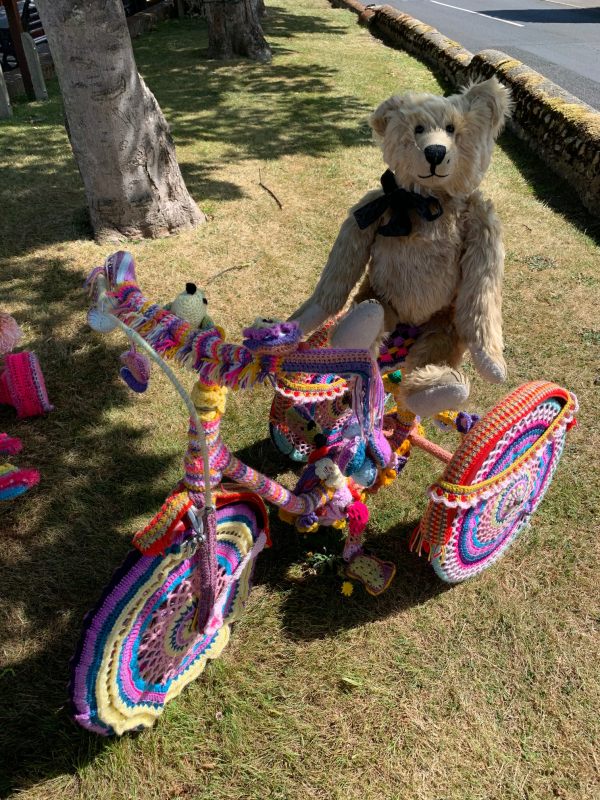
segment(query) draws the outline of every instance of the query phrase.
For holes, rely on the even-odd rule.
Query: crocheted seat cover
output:
[[[209,659],[218,657],[228,642],[232,623],[239,618],[250,589],[253,559],[247,561],[238,579],[230,583],[224,597],[221,590],[264,531],[264,506],[259,499],[245,495],[238,500],[226,497],[226,504],[217,509],[217,537],[216,548],[218,571],[217,595],[221,595],[223,623],[213,634],[205,635],[194,626],[198,595],[196,547],[191,544],[189,529],[174,539],[164,555],[150,556],[133,549],[111,579],[95,608],[86,618],[81,639],[71,665],[70,694],[74,719],[86,729],[105,735],[116,734],[151,726],[162,712],[165,704],[176,696],[203,671]]]
[[[548,489],[563,450],[567,430],[573,423],[577,405],[576,398],[566,390],[548,382],[532,382],[521,387],[508,396],[466,435],[440,480],[429,488],[430,502],[413,541],[413,547],[429,552],[435,572],[446,582],[458,582],[479,573],[498,560],[527,524]]]

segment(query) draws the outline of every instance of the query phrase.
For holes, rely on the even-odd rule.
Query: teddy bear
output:
[[[381,179],[381,188],[369,192],[351,209],[340,230],[313,294],[292,316],[306,335],[342,310],[356,284],[363,278],[354,300],[354,306],[330,337],[333,347],[375,347],[395,330],[410,330],[410,344],[396,398],[408,411],[427,417],[446,409],[459,409],[469,396],[469,381],[460,368],[467,350],[479,375],[495,384],[507,378],[503,350],[501,301],[504,259],[501,226],[491,202],[478,190],[490,162],[494,143],[511,111],[510,92],[494,77],[447,97],[418,93],[393,96],[381,103],[369,120],[387,168]]]

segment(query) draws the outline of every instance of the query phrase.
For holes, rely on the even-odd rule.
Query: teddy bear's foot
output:
[[[421,417],[429,417],[446,410],[460,410],[469,397],[470,385],[468,379],[459,370],[448,369],[440,375],[440,379],[434,384],[413,392],[407,391],[408,387],[404,387],[404,403],[409,410]]]
[[[299,326],[303,334],[306,335],[321,327],[332,315],[316,304],[308,301],[290,317],[288,321],[295,321]]]
[[[384,310],[380,303],[375,300],[365,300],[352,309],[340,322],[331,336],[330,341],[332,347],[343,349],[372,349],[377,342],[382,332],[384,324]]]
[[[494,383],[501,383],[505,381],[507,376],[506,364],[502,355],[499,356],[494,359],[483,349],[470,346],[470,350],[474,365],[477,370],[482,377],[489,382]]]

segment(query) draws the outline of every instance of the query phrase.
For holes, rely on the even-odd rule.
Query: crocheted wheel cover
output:
[[[567,429],[572,423],[577,406],[575,397],[560,387],[546,382],[534,382],[521,387],[507,397],[466,435],[441,479],[428,490],[431,501],[421,522],[418,534],[418,544],[429,551],[435,571],[446,582],[455,583],[478,574],[500,558],[526,525],[541,501],[551,482],[563,449]]]
[[[224,623],[212,636],[205,636],[192,629],[197,600],[194,595],[194,573],[198,565],[187,531],[173,542],[164,555],[151,557],[132,550],[113,576],[97,605],[86,618],[80,643],[71,665],[70,694],[74,719],[84,728],[103,735],[118,734],[151,726],[162,712],[165,704],[176,696],[203,671],[208,660],[218,657],[229,640],[231,624],[239,618],[250,589],[253,560],[248,562],[239,579],[231,583],[223,612]],[[251,550],[263,527],[262,504],[248,500],[230,502],[217,510],[217,556],[221,581],[228,575],[232,575],[244,556]]]

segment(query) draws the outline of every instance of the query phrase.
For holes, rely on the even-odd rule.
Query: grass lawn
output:
[[[0,294],[2,308],[14,314],[26,332],[25,345],[38,353],[56,411],[47,418],[18,422],[9,408],[0,409],[0,430],[22,437],[24,451],[12,461],[41,469],[40,487],[1,508],[0,795],[21,798],[179,800],[371,800],[592,800],[600,795],[598,748],[598,499],[598,241],[600,225],[583,211],[572,191],[509,134],[502,137],[485,184],[506,226],[505,326],[510,377],[506,391],[529,379],[548,378],[575,390],[581,402],[580,416],[556,479],[530,530],[497,566],[476,580],[447,590],[425,563],[407,552],[406,537],[425,508],[424,487],[436,474],[436,465],[417,453],[399,481],[374,499],[371,537],[375,552],[398,563],[398,576],[382,599],[371,598],[358,589],[346,600],[333,579],[297,577],[305,552],[327,546],[325,534],[307,542],[273,519],[275,546],[259,559],[255,588],[227,652],[169,708],[155,730],[105,741],[75,728],[65,713],[67,669],[85,614],[128,549],[131,535],[152,515],[179,474],[186,424],[181,405],[156,369],[148,393],[133,397],[118,378],[118,354],[126,347],[121,335],[99,336],[86,327],[83,276],[109,253],[89,239],[83,191],[62,123],[58,84],[49,84],[49,103],[15,104],[15,118],[0,125]],[[233,340],[256,314],[286,316],[311,291],[348,206],[378,182],[383,164],[365,120],[379,100],[406,89],[445,91],[427,67],[371,38],[350,12],[333,10],[325,0],[273,0],[264,28],[275,53],[272,65],[206,62],[206,34],[202,20],[169,21],[134,44],[138,65],[170,122],[188,188],[211,219],[208,224],[169,240],[132,242],[140,283],[150,297],[168,301],[191,279],[208,289],[212,315]],[[229,443],[250,462],[290,482],[294,475],[266,442],[269,393],[231,395],[224,429]],[[475,379],[472,408],[487,409],[505,392]],[[244,265],[207,285],[211,276],[228,267]],[[260,175],[284,208],[258,185]]]

